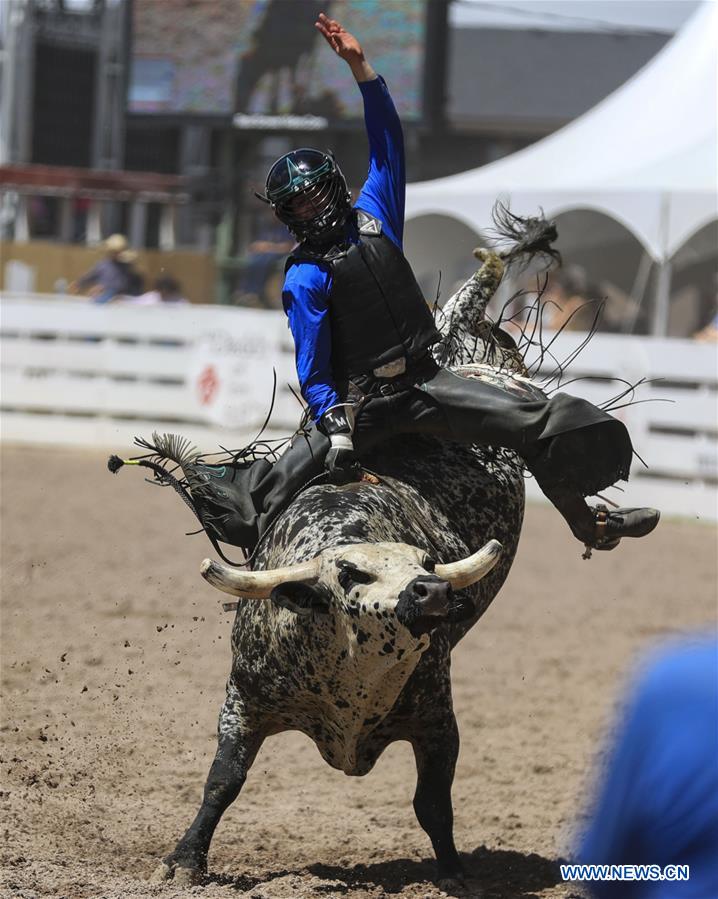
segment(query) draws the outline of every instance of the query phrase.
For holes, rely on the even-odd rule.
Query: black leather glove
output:
[[[329,473],[333,482],[340,484],[358,479],[360,471],[360,464],[355,454],[352,438],[353,426],[353,418],[351,406],[346,404],[334,406],[327,410],[319,421],[319,427],[330,439],[331,446],[325,458],[325,467]]]

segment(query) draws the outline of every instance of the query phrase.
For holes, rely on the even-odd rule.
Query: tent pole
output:
[[[622,330],[623,333],[633,333],[644,299],[653,264],[653,260],[649,253],[644,249],[637,270],[633,285],[630,292],[630,298],[633,304],[630,314],[626,316],[623,323]]]
[[[668,254],[668,240],[670,224],[670,194],[664,193],[661,198],[659,227],[662,249],[662,257],[658,268],[651,333],[653,337],[667,337],[669,315],[670,293],[672,274],[672,266]]]
[[[672,275],[672,263],[665,259],[659,264],[653,314],[653,318],[651,332],[652,336],[663,337],[667,336],[669,312],[670,290]]]

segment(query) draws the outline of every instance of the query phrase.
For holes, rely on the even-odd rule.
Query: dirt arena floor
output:
[[[229,667],[230,615],[221,612],[220,595],[199,578],[199,563],[212,549],[203,536],[184,537],[194,523],[173,492],[147,486],[133,469],[111,477],[102,454],[7,447],[2,454],[2,714],[1,787],[3,897],[252,897],[258,899],[305,897],[436,897],[446,895],[433,884],[430,846],[413,815],[414,764],[408,744],[393,744],[367,778],[349,778],[325,765],[310,740],[294,733],[267,740],[242,794],[216,831],[207,882],[195,887],[151,884],[147,878],[193,818],[215,746],[215,725]],[[579,547],[551,508],[531,506],[513,572],[491,610],[455,652],[453,683],[462,744],[454,790],[457,842],[471,877],[462,895],[498,899],[577,896],[577,889],[561,883],[556,861],[568,854],[621,693],[639,651],[674,633],[710,624],[716,613],[716,528],[696,522],[664,520],[653,536],[582,562]]]

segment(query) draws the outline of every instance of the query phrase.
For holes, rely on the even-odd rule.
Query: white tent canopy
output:
[[[704,2],[675,38],[633,78],[583,116],[538,143],[494,163],[458,175],[407,186],[406,219],[435,214],[454,217],[480,233],[491,225],[491,208],[498,195],[510,197],[512,211],[526,214],[542,207],[549,216],[576,209],[592,209],[612,217],[636,236],[656,261],[667,261],[698,229],[718,218],[718,142],[717,137],[718,3]]]

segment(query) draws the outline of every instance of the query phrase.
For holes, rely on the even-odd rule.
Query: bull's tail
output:
[[[510,211],[509,206],[498,200],[493,208],[492,217],[494,224],[493,236],[496,243],[508,242],[508,246],[503,250],[499,251],[499,255],[506,264],[517,264],[523,269],[536,258],[542,263],[542,267],[548,268],[555,263],[561,265],[561,257],[559,251],[552,245],[559,235],[554,222],[546,220],[542,213],[538,216],[522,217]]]
[[[473,254],[482,263],[478,269],[449,300],[437,316],[437,324],[444,338],[434,347],[434,356],[440,365],[452,365],[483,361],[495,358],[503,359],[506,354],[497,350],[514,349],[506,342],[507,335],[498,332],[486,318],[487,305],[495,294],[509,265],[519,265],[522,269],[537,257],[547,266],[560,260],[560,253],[551,245],[557,236],[555,224],[546,220],[542,215],[534,217],[522,217],[512,213],[505,204],[497,201],[492,214],[494,225],[494,239],[496,244],[509,243],[504,249],[477,248]],[[509,367],[519,371],[524,367],[522,361],[511,359]]]

